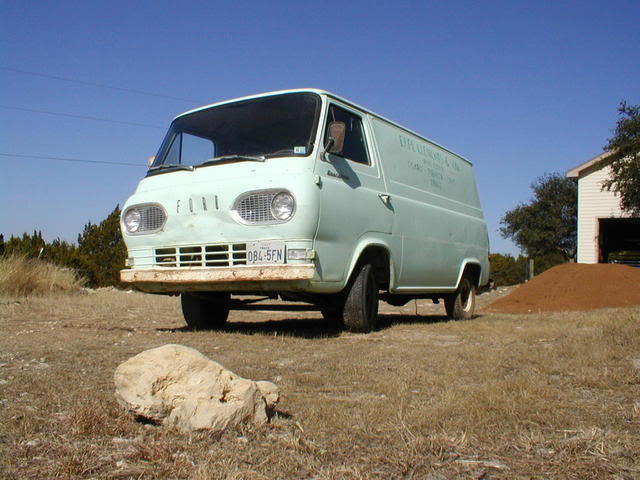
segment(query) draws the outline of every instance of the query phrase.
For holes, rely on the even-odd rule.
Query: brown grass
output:
[[[85,281],[72,270],[63,268],[45,261],[17,256],[0,257],[0,295],[8,295],[22,297],[32,295],[43,295],[79,291]]]
[[[131,478],[230,479],[314,478],[318,479],[457,478],[640,478],[640,368],[640,308],[549,314],[513,315],[485,314],[469,322],[446,322],[441,307],[419,302],[399,309],[382,305],[383,328],[367,336],[342,333],[325,324],[317,312],[232,312],[228,328],[222,332],[193,332],[183,329],[177,299],[104,290],[89,295],[0,300],[0,478]],[[280,386],[283,398],[272,424],[257,430],[239,429],[215,439],[203,432],[189,435],[134,421],[114,401],[112,375],[117,365],[138,352],[167,343],[190,345],[246,378],[271,380]]]

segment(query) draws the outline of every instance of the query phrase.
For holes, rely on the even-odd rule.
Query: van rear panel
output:
[[[400,237],[401,245],[400,273],[396,285],[396,290],[446,289],[455,287],[465,262],[477,263],[488,272],[487,261],[488,242],[487,234],[471,163],[447,150],[395,125],[376,117],[371,117],[372,128],[394,208],[394,237]]]

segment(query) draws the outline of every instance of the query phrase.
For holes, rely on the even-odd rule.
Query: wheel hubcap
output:
[[[461,302],[463,306],[463,310],[468,313],[472,307],[473,301],[473,297],[470,285],[468,281],[464,281],[463,288],[461,292]]]

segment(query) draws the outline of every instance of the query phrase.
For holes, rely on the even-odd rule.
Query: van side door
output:
[[[324,150],[329,141],[329,125],[333,122],[343,122],[345,129],[344,143],[341,152],[327,153],[323,159],[321,153],[316,161],[315,174],[320,183],[320,213],[318,229],[314,245],[319,257],[320,272],[324,281],[342,281],[349,266],[352,255],[361,238],[367,235],[374,238],[387,237],[391,234],[393,215],[386,188],[366,114],[331,99],[323,125],[324,136],[320,151]]]

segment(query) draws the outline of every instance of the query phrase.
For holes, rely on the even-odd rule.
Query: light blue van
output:
[[[274,92],[231,100],[191,110],[175,118],[146,176],[124,206],[120,225],[128,250],[127,269],[121,271],[121,281],[143,292],[180,295],[186,324],[194,329],[217,328],[225,324],[232,304],[231,295],[265,294],[316,305],[327,319],[340,320],[349,331],[368,332],[376,325],[379,298],[393,305],[402,305],[415,298],[444,299],[448,316],[456,319],[473,317],[476,290],[488,282],[489,272],[487,231],[470,162],[440,146],[349,101],[322,90],[308,89]]]

